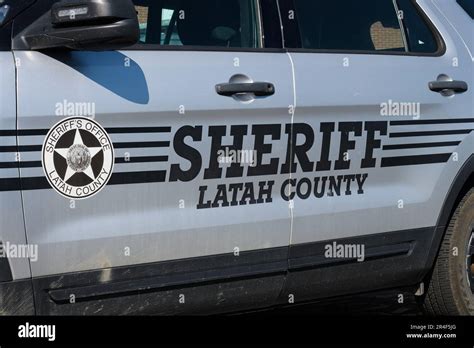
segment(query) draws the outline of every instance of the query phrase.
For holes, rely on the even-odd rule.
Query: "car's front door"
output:
[[[288,55],[263,49],[259,7],[255,1],[138,1],[136,3],[141,25],[141,42],[133,50],[100,52],[14,52],[18,68],[18,119],[22,185],[28,242],[39,246],[39,259],[31,265],[33,278],[67,273],[186,259],[195,259],[183,272],[181,283],[188,277],[201,282],[252,276],[268,272],[272,274],[264,286],[256,281],[253,303],[269,304],[278,293],[286,267],[287,252],[290,236],[290,212],[287,203],[276,193],[288,176],[275,169],[275,161],[287,155],[286,124],[291,122],[289,107],[293,102],[292,70]],[[110,153],[100,147],[109,142],[100,127],[108,134],[114,147],[115,165],[109,180],[107,162]],[[246,290],[237,288],[218,295],[209,292],[209,298],[219,303],[230,297],[245,294]],[[239,83],[262,82],[253,86],[259,96],[238,89]],[[104,283],[125,280],[109,275],[99,281]],[[230,255],[225,264],[212,255]],[[207,256],[205,264],[198,260]],[[170,263],[167,272],[175,267]],[[108,186],[100,187],[108,179]]]

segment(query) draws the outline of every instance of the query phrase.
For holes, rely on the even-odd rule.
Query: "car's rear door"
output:
[[[446,195],[455,176],[472,151],[472,88],[466,91],[472,75],[472,60],[460,38],[431,1],[390,0],[352,1],[305,0],[281,1],[280,5],[288,47],[294,64],[297,95],[297,105],[294,118],[295,164],[288,188],[292,193],[289,198],[294,200],[294,216],[290,255],[290,278],[288,291],[300,300],[316,296],[327,296],[388,286],[397,286],[418,282],[426,269],[435,234],[434,230]]]
[[[28,242],[39,245],[39,260],[31,265],[33,277],[47,277],[37,287],[55,290],[40,312],[59,312],[65,308],[56,305],[68,301],[72,292],[82,299],[65,310],[69,313],[98,310],[94,305],[82,305],[99,292],[114,299],[135,290],[148,289],[141,297],[140,305],[124,310],[129,313],[147,311],[147,303],[160,303],[161,311],[189,312],[191,307],[175,307],[179,298],[167,293],[161,297],[152,294],[154,289],[239,279],[251,279],[222,287],[210,285],[196,297],[191,294],[185,302],[201,309],[206,305],[217,311],[237,305],[241,308],[270,305],[280,290],[287,263],[287,250],[290,237],[290,213],[288,204],[275,193],[289,175],[273,171],[275,159],[286,157],[285,125],[291,122],[289,107],[293,102],[292,70],[288,56],[281,51],[263,48],[261,10],[256,1],[152,1],[136,0],[141,26],[141,42],[131,50],[102,52],[14,52],[18,63],[18,120],[23,196]],[[86,116],[85,125],[92,114],[94,122],[103,127],[111,139],[115,152],[115,165],[108,186],[92,197],[84,200],[68,199],[59,194],[68,192],[62,181],[73,180],[64,167],[60,179],[48,182],[42,168],[42,155],[62,134],[51,127],[68,117]],[[222,89],[239,87],[235,83],[266,82],[257,86],[263,94],[259,97],[244,92],[231,96],[217,94],[216,85],[230,83]],[[80,166],[85,139],[77,147],[57,150],[56,160]],[[101,301],[99,312],[105,313],[120,309]],[[251,280],[259,275],[271,275],[263,281]],[[157,268],[152,265],[161,261],[169,261]],[[37,4],[37,9],[47,10],[45,4]],[[75,273],[69,277],[52,276]],[[90,285],[108,285],[92,289]]]

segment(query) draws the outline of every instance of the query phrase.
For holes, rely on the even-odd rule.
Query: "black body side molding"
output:
[[[416,284],[425,272],[426,261],[435,233],[433,227],[420,229],[385,233],[292,246],[288,260],[288,247],[241,252],[239,256],[232,254],[217,255],[83,272],[38,278],[33,279],[38,315],[109,315],[124,314],[128,315],[211,314],[235,312],[265,308],[282,303],[287,303],[289,294],[294,294],[296,302],[330,297],[385,288],[396,288]],[[335,242],[349,244],[362,244],[366,246],[364,263],[355,259],[325,258],[325,245]]]
[[[0,283],[4,282],[8,282],[13,280],[11,269],[8,258],[3,256],[4,255],[0,255]],[[0,240],[0,250],[4,251],[3,250],[3,244]]]

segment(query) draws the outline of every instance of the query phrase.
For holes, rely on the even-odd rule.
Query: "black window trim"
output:
[[[447,51],[445,42],[441,34],[434,24],[420,5],[415,0],[411,0],[414,6],[418,12],[421,18],[426,24],[435,39],[438,49],[436,52],[430,53],[417,52],[385,51],[359,50],[343,50],[321,49],[291,48],[285,48],[286,51],[290,53],[309,53],[332,54],[361,55],[403,56],[412,57],[443,57]],[[405,25],[400,30],[405,31]],[[406,35],[406,31],[402,34]],[[280,18],[282,15],[280,12]]]
[[[194,52],[198,51],[209,52],[224,52],[257,53],[286,53],[287,51],[282,48],[250,48],[228,47],[201,46],[165,46],[153,44],[149,45],[143,44],[139,44],[121,49],[118,51],[141,51],[145,52],[152,51],[159,51]]]
[[[405,53],[409,53],[408,34],[405,24],[404,19],[400,17],[400,8],[398,2],[398,0],[393,0],[393,3],[396,14],[400,28],[403,42],[405,49]]]

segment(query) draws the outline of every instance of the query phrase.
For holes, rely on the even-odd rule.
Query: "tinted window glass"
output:
[[[0,5],[0,26],[3,25],[7,18],[9,14],[10,10],[11,9],[9,5]]]
[[[16,16],[19,12],[23,10],[34,2],[34,0],[0,0],[0,26],[6,23]]]
[[[21,11],[25,9],[35,1],[33,0],[0,0],[0,51],[5,51],[11,49],[12,25],[12,21]]]
[[[282,48],[282,35],[280,17],[278,10],[277,2],[273,0],[260,0],[261,15],[263,22],[263,26],[264,46],[267,48]]]
[[[410,52],[425,53],[432,53],[438,51],[438,46],[435,37],[422,17],[412,0],[397,0],[399,8],[402,12],[403,23],[405,28],[407,40]]]
[[[139,17],[141,34],[140,40],[141,44],[148,44],[166,46],[196,46],[254,48],[258,47],[259,35],[255,0],[164,0],[160,1],[154,0],[134,0]]]
[[[287,47],[298,47],[310,49],[356,51],[405,51],[403,36],[398,17],[392,0],[370,0],[358,1],[336,0],[280,0],[281,8],[285,9],[283,14],[285,31],[295,32],[295,20],[297,20],[299,39],[287,38]]]
[[[470,17],[474,19],[474,0],[457,0],[458,4],[468,13]]]

